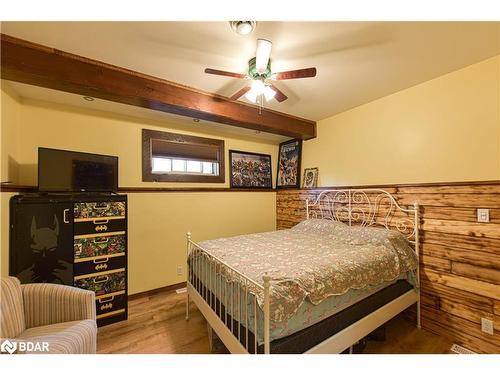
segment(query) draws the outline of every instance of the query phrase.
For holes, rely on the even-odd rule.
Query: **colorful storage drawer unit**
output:
[[[103,272],[79,276],[75,276],[74,281],[74,286],[85,289],[94,291],[97,296],[111,293],[123,290],[126,288],[126,278],[125,268],[120,269],[107,272]]]
[[[127,196],[122,194],[85,192],[86,193],[30,194],[14,195],[10,200],[9,274],[18,277],[23,284],[34,283],[53,283],[73,286],[94,291],[96,295],[97,326],[102,326],[128,319],[127,294],[127,268],[128,264],[127,235],[128,228],[127,215]],[[37,255],[33,252],[38,248],[44,250]]]
[[[74,237],[74,253],[75,259],[90,258],[115,254],[126,252],[126,235],[124,231],[119,232],[112,232],[99,235],[80,235]]]
[[[124,217],[126,210],[126,206],[125,202],[119,201],[112,201],[110,202],[79,202],[74,205],[74,218],[75,222],[86,220],[94,218],[115,217]]]

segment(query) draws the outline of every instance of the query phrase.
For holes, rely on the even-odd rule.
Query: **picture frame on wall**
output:
[[[305,170],[304,168],[304,173],[302,187],[305,188],[316,188],[318,185],[318,175],[319,173],[318,168],[306,168]]]
[[[277,189],[288,188],[299,188],[300,186],[301,159],[302,145],[302,140],[295,139],[284,142],[279,145],[278,162],[276,187]]]
[[[271,155],[243,151],[229,150],[230,172],[230,187],[235,188],[272,189],[272,170]]]

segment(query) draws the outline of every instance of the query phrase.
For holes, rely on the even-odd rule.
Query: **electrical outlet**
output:
[[[482,222],[487,223],[490,221],[489,216],[489,209],[479,208],[477,210],[477,222]]]
[[[177,266],[177,274],[178,276],[182,276],[183,272],[183,267],[181,266]]]
[[[481,328],[482,332],[492,335],[494,334],[494,332],[493,321],[489,319],[483,318],[481,318]]]

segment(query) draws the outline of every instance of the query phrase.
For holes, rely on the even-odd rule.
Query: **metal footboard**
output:
[[[264,353],[270,354],[270,298],[271,278],[265,274],[260,284],[244,275],[191,240],[191,233],[187,233],[187,286],[186,319],[189,319],[189,298],[192,298],[212,328],[214,328],[221,340],[232,353],[259,353],[259,341],[263,341]],[[257,298],[258,293],[262,293],[263,299],[262,307],[263,313],[263,322],[259,322],[259,309]],[[263,327],[263,333],[260,332],[259,327]]]

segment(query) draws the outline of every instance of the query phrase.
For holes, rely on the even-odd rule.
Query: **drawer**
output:
[[[74,286],[84,289],[94,291],[97,297],[98,296],[124,290],[126,289],[126,278],[125,268],[105,272],[101,272],[84,275],[74,276]]]
[[[124,253],[120,253],[102,257],[95,257],[91,259],[86,258],[76,259],[73,268],[74,275],[77,276],[114,270],[126,267],[126,258]]]
[[[94,219],[95,218],[125,217],[126,207],[126,202],[120,201],[112,201],[110,202],[80,202],[74,204],[74,218],[75,222]]]
[[[127,244],[126,241],[126,231],[121,231],[117,232],[104,233],[101,235],[91,234],[93,235],[78,235],[74,237],[74,257],[76,263],[79,259],[86,258],[102,257],[104,256],[116,254],[125,253]]]
[[[127,222],[125,218],[120,219],[96,219],[87,221],[79,222],[74,222],[74,232],[75,236],[87,234],[94,234],[124,231],[127,229]]]
[[[123,292],[114,293],[100,297],[96,297],[96,315],[99,316],[99,315],[124,309],[127,307],[127,297],[125,291],[121,291]]]
[[[127,310],[125,309],[120,309],[113,311],[104,313],[96,316],[97,320],[97,326],[100,327],[110,324],[125,320],[127,319]]]

